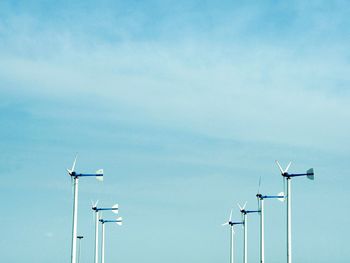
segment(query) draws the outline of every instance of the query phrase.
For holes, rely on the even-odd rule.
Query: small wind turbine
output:
[[[262,195],[260,192],[261,177],[260,176],[259,183],[258,194],[256,195],[258,199],[258,205],[260,213],[260,263],[264,263],[265,261],[265,257],[264,248],[265,250],[264,243],[264,199],[277,199],[282,202],[283,202],[285,197],[283,192],[281,192],[276,195],[269,195],[271,196],[266,195]]]
[[[74,191],[73,212],[73,219],[72,234],[72,238],[71,259],[71,263],[76,263],[76,253],[77,245],[76,247],[77,233],[77,221],[78,201],[78,185],[79,177],[88,177],[92,176],[101,181],[103,180],[103,169],[98,170],[95,174],[80,174],[75,172],[75,168],[77,157],[78,156],[76,156],[71,169],[67,169],[68,173],[74,181]]]
[[[234,261],[234,229],[233,230],[234,225],[243,224],[243,222],[232,222],[232,208],[231,210],[229,220],[223,224],[221,225],[223,226],[230,225],[231,234],[230,238],[231,236],[230,243],[231,241],[230,248],[230,263],[233,263]]]
[[[244,247],[243,262],[245,263],[249,262],[247,260],[247,253],[248,249],[247,242],[247,229],[248,227],[247,214],[254,213],[259,213],[259,210],[245,210],[245,207],[247,203],[246,201],[243,207],[241,207],[238,203],[238,206],[243,217],[244,236]]]
[[[314,180],[314,172],[313,168],[311,168],[304,173],[298,174],[290,174],[289,175],[288,170],[291,164],[291,161],[288,165],[284,171],[278,161],[276,159],[276,163],[278,166],[282,176],[286,179],[287,183],[287,196],[286,194],[287,200],[287,263],[291,263],[292,261],[292,249],[291,228],[291,179],[292,177],[305,176],[310,180]]]
[[[98,263],[98,229],[99,215],[99,211],[111,211],[116,214],[118,213],[118,204],[113,205],[112,207],[108,208],[97,207],[98,201],[94,202],[96,203],[92,203],[92,210],[96,211],[95,212],[95,263]]]
[[[121,226],[122,224],[122,217],[118,217],[114,220],[108,220],[100,219],[99,221],[101,222],[102,226],[102,244],[101,263],[104,263],[105,261],[105,229],[105,223],[115,223]]]

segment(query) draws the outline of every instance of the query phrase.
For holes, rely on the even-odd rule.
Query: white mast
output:
[[[260,263],[264,263],[265,262],[264,244],[264,199],[260,199]]]
[[[97,210],[95,214],[95,263],[98,263],[98,238],[99,234],[98,236],[99,216],[99,211]]]
[[[291,224],[291,178],[289,177],[286,178],[287,182],[287,263],[291,263],[292,261],[292,249]]]
[[[77,239],[77,216],[78,204],[78,181],[79,181],[77,176],[76,176],[73,178],[74,182],[74,192],[73,211],[73,218],[72,237],[72,241],[71,258],[71,262],[74,263],[76,262],[76,253],[77,243],[76,245]]]
[[[247,219],[247,215],[245,212],[243,215],[243,219],[244,225],[243,223],[244,229],[244,251],[243,262],[246,263],[247,263],[247,248],[248,250],[247,243],[247,237],[248,239],[247,232],[248,224]]]
[[[105,223],[102,221],[101,220],[102,224],[102,238],[101,251],[102,249],[101,256],[101,263],[104,263],[104,259],[105,245]]]

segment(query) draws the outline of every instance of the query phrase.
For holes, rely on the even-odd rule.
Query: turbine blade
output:
[[[229,220],[230,223],[232,219],[232,208],[231,210]]]
[[[278,161],[277,160],[275,161],[282,175],[284,172],[284,171]]]
[[[71,177],[71,186],[72,196],[74,196],[74,184],[73,180],[74,180],[72,176]]]
[[[237,204],[239,208],[241,212],[243,209],[238,202]]]
[[[226,223],[222,224],[222,226],[225,226],[229,224],[227,221]]]
[[[291,162],[289,162],[289,163],[284,171],[284,173],[287,173],[289,168],[290,168]]]
[[[97,207],[98,201],[98,200],[94,203],[91,199],[91,203],[92,207]]]
[[[76,154],[72,167],[71,172],[74,172],[75,171],[75,167],[77,159],[78,154],[77,156]]]
[[[244,210],[247,204],[247,201],[246,201],[243,207],[243,211]]]
[[[117,225],[121,226],[123,223],[120,221],[116,222]]]
[[[258,189],[257,194],[260,194],[261,178],[261,174],[259,178]]]

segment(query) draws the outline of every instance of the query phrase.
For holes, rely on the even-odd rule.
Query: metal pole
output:
[[[247,263],[247,215],[248,214],[244,213],[244,220],[243,218],[244,226],[244,253],[243,262],[246,263]]]
[[[72,235],[72,239],[71,258],[71,263],[76,263],[76,248],[77,230],[77,218],[78,200],[78,178],[76,175],[74,178],[74,193],[73,212],[73,220]]]
[[[233,263],[234,261],[233,248],[234,250],[234,243],[233,245],[234,239],[233,241],[234,237],[234,234],[233,225],[231,225],[231,244],[230,251],[231,249],[230,253],[231,251],[230,256],[230,263]]]
[[[291,178],[289,177],[286,178],[287,182],[287,263],[291,263],[292,261],[292,249],[291,230]]]
[[[79,252],[78,253],[78,263],[80,262],[81,248],[81,238],[82,240],[83,236],[77,236],[78,240],[79,238],[78,248]]]
[[[264,200],[262,197],[260,200],[260,262],[263,263],[265,262],[264,257]]]
[[[101,256],[101,263],[104,263],[105,246],[105,223],[102,222],[102,242],[101,240],[102,244],[102,248],[100,249],[102,249]]]
[[[100,211],[96,210],[95,215],[95,263],[98,263],[98,234],[99,218],[99,212]]]

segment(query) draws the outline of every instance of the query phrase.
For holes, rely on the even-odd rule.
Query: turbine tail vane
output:
[[[307,170],[306,174],[307,172],[307,178],[311,180],[314,180],[314,172],[313,168],[309,168],[311,169]]]
[[[103,173],[104,175],[103,169],[100,169],[96,171],[96,179],[100,181],[103,181]]]
[[[276,195],[280,197],[281,198],[278,198],[279,201],[284,202],[285,200],[285,196],[284,192],[281,192]]]

